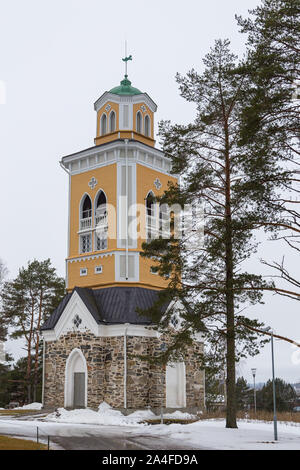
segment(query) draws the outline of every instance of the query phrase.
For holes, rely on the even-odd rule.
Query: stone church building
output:
[[[168,280],[161,277],[152,269],[154,261],[140,257],[143,241],[151,237],[157,220],[161,217],[152,201],[166,190],[169,181],[176,181],[176,177],[170,173],[170,159],[155,147],[154,132],[154,117],[157,107],[149,95],[133,87],[126,74],[120,85],[103,94],[94,104],[97,117],[97,129],[94,146],[62,158],[60,164],[67,173],[69,180],[68,246],[66,264],[67,294],[58,307],[42,327],[44,344],[43,367],[43,407],[84,407],[97,408],[103,400],[115,408],[126,410],[146,408],[202,409],[204,405],[204,374],[199,365],[199,355],[203,348],[202,338],[196,338],[193,346],[188,349],[181,362],[165,366],[155,365],[141,359],[140,355],[154,356],[160,352],[167,340],[154,329],[149,318],[139,315],[135,309],[147,309],[154,303],[160,290],[167,286]]]

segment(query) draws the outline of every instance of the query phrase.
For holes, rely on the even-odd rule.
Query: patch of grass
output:
[[[37,444],[37,443],[33,441],[16,438],[14,438],[7,436],[0,436],[0,450],[46,450],[48,446],[41,444]]]
[[[163,420],[163,424],[168,424],[166,425],[173,424],[190,424],[195,422],[199,420],[197,419],[182,419],[168,418],[164,418]],[[155,419],[151,419],[143,421],[143,423],[152,424],[161,424],[161,419],[159,418]]]
[[[10,415],[18,415],[27,414],[32,412],[36,412],[38,410],[32,410],[14,409],[7,409],[5,410],[0,410],[0,416],[3,415],[3,416]]]

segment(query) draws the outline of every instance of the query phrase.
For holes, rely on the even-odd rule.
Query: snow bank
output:
[[[66,423],[89,424],[102,425],[111,426],[109,425],[124,426],[131,426],[139,424],[143,420],[155,416],[151,411],[145,410],[137,411],[128,416],[124,416],[120,411],[112,409],[106,402],[102,402],[98,407],[98,411],[94,411],[90,409],[77,409],[68,411],[63,408],[60,408],[56,411],[46,416],[47,421]]]
[[[150,419],[154,419],[158,417],[150,410],[138,410],[128,415],[128,418],[140,420],[140,421]]]
[[[13,409],[23,409],[27,410],[25,409],[32,410],[41,410],[42,407],[42,403],[35,402],[25,405],[21,406],[23,407],[17,407]]]
[[[189,419],[194,419],[197,417],[194,415],[190,414],[186,412],[182,412],[178,410],[172,413],[168,413],[163,415],[164,418],[180,419],[184,420]]]
[[[90,409],[83,409],[67,410],[63,408],[60,408],[53,413],[46,416],[45,420],[60,423],[70,423],[98,425],[123,425],[127,426],[139,424],[145,420],[160,418],[149,409],[145,410],[138,410],[126,416],[120,411],[114,409],[104,401],[98,406],[98,411],[94,411]],[[195,418],[195,415],[178,411],[168,414],[164,414],[164,418],[183,419],[191,419]]]

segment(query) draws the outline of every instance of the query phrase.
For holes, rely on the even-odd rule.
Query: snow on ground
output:
[[[248,450],[252,449],[271,450],[300,450],[300,425],[296,423],[278,423],[278,430],[279,440],[276,444],[273,440],[273,423],[242,420],[238,422],[239,429],[225,429],[225,420],[201,420],[197,422],[185,425],[178,424],[164,425],[143,425],[131,422],[131,426],[126,422],[126,418],[133,420],[138,416],[125,417],[125,425],[99,425],[100,419],[98,415],[97,424],[85,424],[43,421],[34,417],[30,420],[0,418],[0,434],[22,435],[35,437],[37,425],[42,435],[59,436],[109,436],[140,436],[148,436],[157,437],[161,443],[168,439],[173,439],[187,448],[200,448],[226,450]],[[109,412],[99,413],[100,417],[104,415],[109,416]],[[112,418],[119,419],[115,413]],[[93,410],[80,410],[84,412]]]
[[[174,411],[176,412],[170,413],[166,413],[162,416],[165,418],[180,419],[184,420],[189,419],[195,419],[195,415],[190,414],[185,412],[182,412],[178,410]]]
[[[219,420],[202,420],[186,425],[177,424],[165,425],[159,425],[143,428],[143,435],[147,434],[165,436],[187,444],[194,447],[224,450],[249,450],[253,449],[268,450],[281,450],[285,449],[290,450],[300,450],[300,426],[295,423],[278,423],[278,432],[279,438],[278,442],[274,442],[273,423],[241,420],[238,423],[238,429],[225,429],[225,420],[221,419]]]
[[[53,413],[47,415],[45,419],[48,421],[56,422],[73,423],[83,424],[114,425],[120,426],[121,425],[135,425],[144,420],[159,418],[150,410],[138,410],[126,416],[125,416],[119,411],[114,409],[104,401],[98,406],[98,412],[90,409],[85,409],[65,410],[64,408],[60,408]],[[196,417],[188,413],[184,413],[180,411],[176,411],[172,413],[164,414],[164,418],[183,419],[190,419]]]
[[[17,407],[13,409],[35,410],[41,410],[42,406],[43,406],[42,403],[35,402],[25,405],[21,406],[23,407]]]
[[[98,411],[94,411],[90,409],[85,409],[65,410],[64,408],[60,408],[53,413],[46,416],[45,420],[54,422],[86,424],[113,426],[133,426],[143,420],[155,417],[155,415],[149,410],[139,410],[125,417],[119,410],[115,410],[103,401],[99,406]]]

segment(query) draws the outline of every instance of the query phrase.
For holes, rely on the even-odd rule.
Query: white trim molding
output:
[[[122,139],[97,146],[63,157],[60,163],[62,167],[72,175],[79,174],[116,163],[125,161],[125,143]],[[149,168],[157,170],[161,173],[172,176],[176,178],[175,174],[171,175],[171,160],[160,150],[137,141],[128,141],[128,163],[138,163]]]

